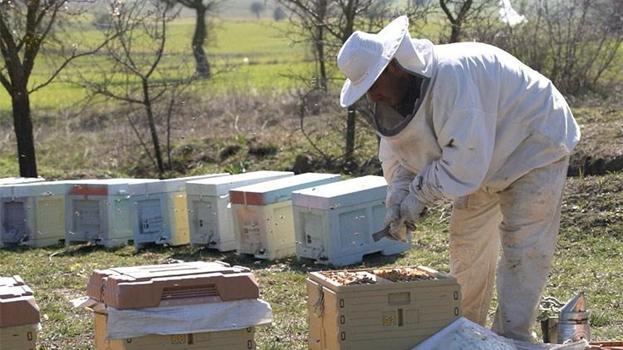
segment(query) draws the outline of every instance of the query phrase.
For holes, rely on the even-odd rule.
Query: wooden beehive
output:
[[[237,188],[230,191],[230,198],[232,205],[234,228],[238,245],[237,251],[241,254],[249,254],[261,259],[267,259],[271,260],[291,256],[296,254],[292,203],[291,199],[292,191],[307,188],[311,188],[340,180],[340,176],[335,174],[308,173]]]
[[[105,179],[101,180],[75,180],[69,190],[68,195],[68,205],[66,243],[79,242],[91,242],[108,247],[113,247],[123,245],[133,240],[132,211],[135,196],[139,197],[146,194],[146,183],[159,181],[152,179]]]
[[[19,276],[12,277],[0,277],[0,349],[23,350],[34,350],[36,346],[37,335],[40,318],[39,308],[35,301],[32,290],[27,286]]]
[[[372,234],[384,228],[385,202],[387,185],[385,179],[379,176],[365,176],[357,178],[324,185],[313,188],[293,192],[292,197],[296,239],[297,243],[296,250],[297,257],[313,259],[320,263],[342,266],[361,262],[364,255],[379,252],[384,255],[393,255],[409,249],[409,244],[384,238],[377,242],[373,241]]]
[[[309,328],[309,350],[340,350],[344,349],[371,350],[383,349],[402,350],[412,349],[415,345],[449,324],[460,315],[460,287],[452,276],[424,267],[393,268],[316,272],[310,273],[307,280]]]
[[[0,186],[0,234],[0,246],[5,245],[21,244],[33,247],[43,247],[57,244],[65,239],[65,235],[67,231],[65,218],[67,207],[66,197],[72,181],[52,181],[21,184],[12,186]]]
[[[233,221],[229,196],[229,191],[234,188],[268,181],[293,175],[293,172],[273,171],[258,171],[195,181],[190,181],[186,184],[189,215],[190,237],[191,244],[205,245],[220,251],[231,251],[236,249],[237,245],[233,227]]]
[[[98,350],[247,350],[256,348],[254,337],[255,330],[253,327],[244,329],[228,331],[195,333],[187,334],[165,335],[149,335],[135,338],[121,339],[107,339],[107,313],[95,312],[95,349]]]
[[[186,182],[228,175],[228,173],[219,173],[198,176],[170,179],[147,183],[145,194],[135,196],[132,208],[132,220],[134,243],[137,248],[147,243],[153,243],[177,246],[190,243],[186,189]]]

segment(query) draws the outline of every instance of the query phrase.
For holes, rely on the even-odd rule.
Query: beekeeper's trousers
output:
[[[450,270],[461,286],[462,296],[461,304],[464,317],[485,326],[491,298],[497,262],[497,280],[498,306],[493,325],[494,332],[507,337],[527,341],[532,340],[531,327],[535,321],[539,302],[551,267],[553,254],[559,229],[561,203],[568,163],[568,157],[547,166],[533,170],[498,192],[482,189],[468,196],[460,198],[455,202],[450,224]]]

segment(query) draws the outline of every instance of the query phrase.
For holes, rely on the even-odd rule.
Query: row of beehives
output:
[[[95,314],[95,334],[94,341],[96,350],[196,350],[203,349],[220,350],[255,349],[255,327],[271,323],[273,318],[270,305],[259,298],[259,283],[249,269],[218,262],[190,262],[173,264],[114,268],[93,271],[87,286],[87,297],[81,301],[80,307],[86,307]],[[400,350],[412,349],[415,345],[446,326],[459,316],[460,289],[454,277],[423,267],[405,267],[401,268],[311,272],[307,279],[309,333],[308,344],[310,350],[367,350],[384,348]],[[18,277],[0,279],[0,349],[24,350],[35,348],[40,319],[32,290]]]
[[[174,245],[203,245],[222,251],[238,250],[240,254],[247,254],[266,259],[275,259],[293,255],[339,266],[359,262],[366,253],[380,252],[386,255],[395,254],[408,249],[408,244],[383,239],[375,243],[370,234],[382,228],[385,211],[384,202],[387,184],[381,176],[367,176],[341,181],[340,175],[311,173],[296,175],[290,172],[270,171],[257,171],[235,175],[218,174],[166,180],[128,179],[61,181],[6,185],[0,185],[0,245],[24,244],[36,247],[57,244],[60,239],[67,243],[80,242],[93,242],[110,247],[121,245],[131,241],[138,247],[150,243]]]

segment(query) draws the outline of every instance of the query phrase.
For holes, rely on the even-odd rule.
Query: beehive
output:
[[[123,245],[133,240],[132,212],[134,203],[133,199],[146,194],[146,183],[159,181],[151,179],[107,179],[103,180],[75,180],[69,190],[68,195],[68,212],[66,225],[67,229],[66,243],[79,242],[91,242],[109,247],[113,247]]]
[[[226,331],[165,335],[149,335],[124,339],[108,339],[108,306],[119,310],[138,309],[158,307],[188,306],[192,307],[199,304],[204,304],[253,299],[259,298],[259,288],[257,282],[249,269],[236,266],[232,267],[223,262],[191,262],[173,264],[115,268],[104,270],[95,270],[88,283],[87,293],[91,299],[99,303],[94,309],[95,317],[95,342],[97,350],[178,350],[207,349],[214,350],[255,349],[254,327]]]
[[[309,328],[309,350],[339,350],[343,349],[372,350],[382,349],[403,350],[411,349],[418,343],[447,325],[460,315],[460,288],[454,277],[425,267],[402,267],[377,269],[316,272],[310,273],[307,280]]]
[[[393,255],[409,249],[409,244],[395,241],[384,238],[377,242],[372,239],[372,234],[382,229],[384,225],[386,188],[386,182],[383,177],[375,176],[365,176],[357,178],[320,186],[313,189],[307,189],[293,192],[292,198],[294,213],[295,232],[297,241],[296,250],[297,257],[315,259],[320,263],[331,264],[335,266],[342,266],[361,262],[364,255],[380,251],[382,255]]]
[[[22,244],[34,247],[40,247],[58,244],[58,242],[64,240],[67,231],[65,218],[66,212],[66,198],[71,181],[53,181],[22,184],[13,186],[0,186],[0,220],[2,224],[0,228],[0,246],[5,245]]]
[[[218,173],[198,176],[170,179],[147,183],[145,195],[134,196],[132,219],[134,243],[137,248],[147,243],[167,244],[176,246],[190,243],[188,221],[188,215],[186,189],[186,182],[228,175],[227,173]]]
[[[120,339],[107,339],[107,313],[95,312],[95,349],[98,350],[208,350],[239,350],[256,349],[254,338],[255,329],[252,327],[244,329],[228,331],[184,334],[168,335],[151,335],[134,338]]]
[[[46,180],[40,177],[35,178],[21,177],[10,177],[8,178],[0,178],[0,186],[15,185],[20,184],[31,183],[42,182]]]
[[[340,175],[330,174],[308,173],[237,188],[229,192],[232,205],[234,228],[238,245],[237,252],[243,254],[250,254],[262,259],[278,259],[296,254],[292,203],[291,198],[293,191],[339,181]]]
[[[40,318],[39,308],[35,301],[32,290],[24,284],[23,280],[18,276],[12,277],[0,277],[0,349],[23,350],[34,350],[36,346],[37,335]]]
[[[91,299],[117,309],[131,309],[190,304],[200,302],[230,301],[246,299],[254,299],[259,297],[259,287],[253,275],[248,269],[236,266],[232,267],[225,263],[217,262],[190,262],[186,263],[115,268],[104,270],[95,270],[90,277],[87,288],[87,294]]]
[[[234,233],[231,206],[229,199],[229,191],[234,188],[268,181],[293,175],[293,172],[271,171],[258,171],[189,182],[186,185],[188,200],[190,234],[191,243],[203,245],[223,251],[231,251],[237,249],[236,237]]]

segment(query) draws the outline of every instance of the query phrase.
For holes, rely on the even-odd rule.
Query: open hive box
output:
[[[460,287],[453,276],[424,267],[390,268],[315,272],[309,274],[307,281],[309,325],[310,329],[309,348],[314,350],[365,349],[409,349],[447,325],[460,315]]]
[[[94,270],[87,287],[87,295],[97,303],[92,309],[95,315],[95,344],[97,350],[174,350],[208,349],[212,350],[255,349],[254,335],[255,331],[254,327],[244,327],[222,331],[200,332],[186,332],[178,334],[154,334],[118,339],[109,339],[111,325],[109,321],[112,312],[140,310],[148,310],[147,313],[153,312],[154,308],[188,307],[195,310],[205,305],[259,298],[259,287],[253,275],[248,269],[219,262],[190,262],[173,264],[114,268],[105,270]],[[143,322],[162,324],[162,320],[139,318]],[[203,317],[226,317],[223,313],[216,316],[206,313]]]
[[[34,350],[36,345],[38,326],[40,319],[40,313],[39,308],[34,299],[33,292],[23,281],[18,275],[11,277],[0,277],[0,349],[23,350]]]

